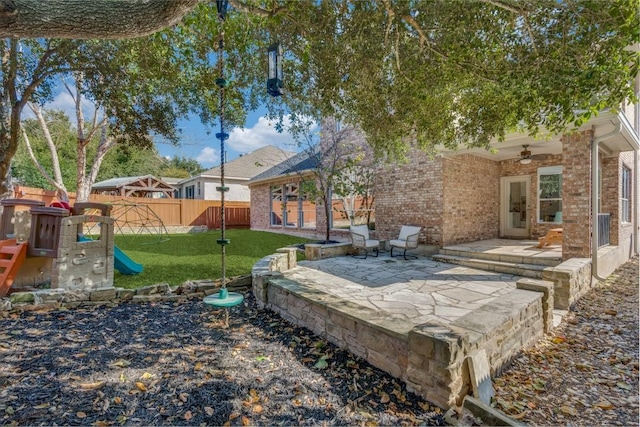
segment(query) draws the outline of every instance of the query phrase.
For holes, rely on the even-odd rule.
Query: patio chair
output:
[[[554,229],[550,229],[545,236],[539,238],[539,243],[535,248],[543,248],[550,245],[557,244],[562,244],[563,239],[562,228],[556,228]]]
[[[362,248],[365,252],[364,258],[358,257],[361,259],[366,259],[368,255],[368,251],[371,249],[374,250],[375,254],[374,256],[377,257],[379,253],[379,247],[380,241],[370,238],[369,234],[369,230],[367,225],[359,225],[353,226],[353,224],[350,228],[352,243],[353,246],[359,253]],[[357,254],[352,256],[358,258]]]
[[[399,238],[388,241],[391,248],[391,257],[393,257],[393,249],[403,249],[403,256],[405,260],[412,259],[417,259],[417,256],[413,255],[407,256],[406,251],[409,249],[413,249],[417,248],[418,244],[418,239],[421,227],[403,225],[400,231]]]

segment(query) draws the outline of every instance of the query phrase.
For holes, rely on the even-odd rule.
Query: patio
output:
[[[489,271],[441,262],[422,256],[415,260],[392,258],[386,253],[365,259],[339,257],[295,263],[295,252],[285,248],[254,266],[254,292],[258,300],[294,323],[306,326],[318,334],[364,358],[376,366],[405,381],[408,387],[432,402],[444,407],[457,403],[472,387],[469,371],[471,360],[486,358],[492,374],[498,370],[523,347],[530,345],[542,337],[554,322],[552,283],[508,273]],[[538,242],[504,241],[495,240],[466,244],[463,249],[511,258],[513,262],[523,262],[523,257],[558,261],[558,248],[532,251],[527,249]],[[463,246],[445,249],[461,251]]]

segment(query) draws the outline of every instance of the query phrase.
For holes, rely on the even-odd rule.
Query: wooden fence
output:
[[[90,194],[90,201],[113,205],[112,216],[120,222],[136,221],[141,209],[151,212],[166,226],[205,226],[210,229],[220,228],[220,201],[212,200],[146,198],[100,195]],[[236,228],[248,228],[250,224],[250,215],[249,202],[241,202],[225,201],[225,226]],[[14,198],[30,199],[43,201],[47,206],[57,199],[54,191],[45,190],[29,187],[15,186],[14,191]],[[75,193],[69,193],[70,202],[72,206],[75,201]]]

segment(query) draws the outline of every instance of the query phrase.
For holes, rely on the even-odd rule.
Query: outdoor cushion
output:
[[[403,225],[399,234],[398,239],[390,240],[389,244],[391,248],[391,255],[393,258],[393,248],[399,248],[404,249],[403,257],[408,260],[406,253],[406,249],[412,249],[417,248],[418,244],[418,239],[421,227],[413,226],[409,226]]]
[[[370,238],[368,226],[366,225],[357,225],[353,226],[350,226],[351,238],[353,247],[357,249],[365,249],[365,260],[368,254],[368,249],[373,249],[375,252],[375,256],[378,256],[378,250],[380,242],[377,240]]]

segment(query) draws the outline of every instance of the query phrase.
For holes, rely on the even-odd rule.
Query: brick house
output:
[[[274,146],[268,145],[241,156],[225,163],[225,185],[229,189],[224,198],[229,201],[243,201],[248,202],[250,198],[248,184],[250,179],[255,176],[286,160],[295,153]],[[220,193],[216,188],[220,187],[221,171],[221,166],[216,166],[196,176],[184,179],[175,184],[177,194],[176,198],[212,200],[220,200]]]
[[[375,183],[375,230],[380,239],[394,238],[403,224],[422,226],[421,243],[442,246],[495,238],[537,239],[553,228],[563,228],[563,259],[590,258],[597,252],[600,275],[606,275],[638,251],[638,151],[640,147],[637,129],[640,121],[640,112],[636,106],[631,105],[620,113],[604,112],[571,135],[559,135],[546,141],[539,141],[522,134],[510,134],[503,142],[495,143],[496,153],[478,149],[443,152],[432,159],[422,152],[411,153],[406,163],[378,165]],[[281,232],[300,232],[317,236],[321,235],[326,219],[321,208],[315,204],[315,222],[278,221],[277,216],[281,208],[282,192],[299,186],[304,176],[302,162],[294,172],[289,168],[274,169],[251,180],[251,229]],[[286,203],[290,214],[302,219],[303,211],[313,209],[313,205],[300,201],[292,191]],[[346,237],[344,230],[335,229],[335,238]],[[598,215],[592,215],[592,206],[595,202]]]

